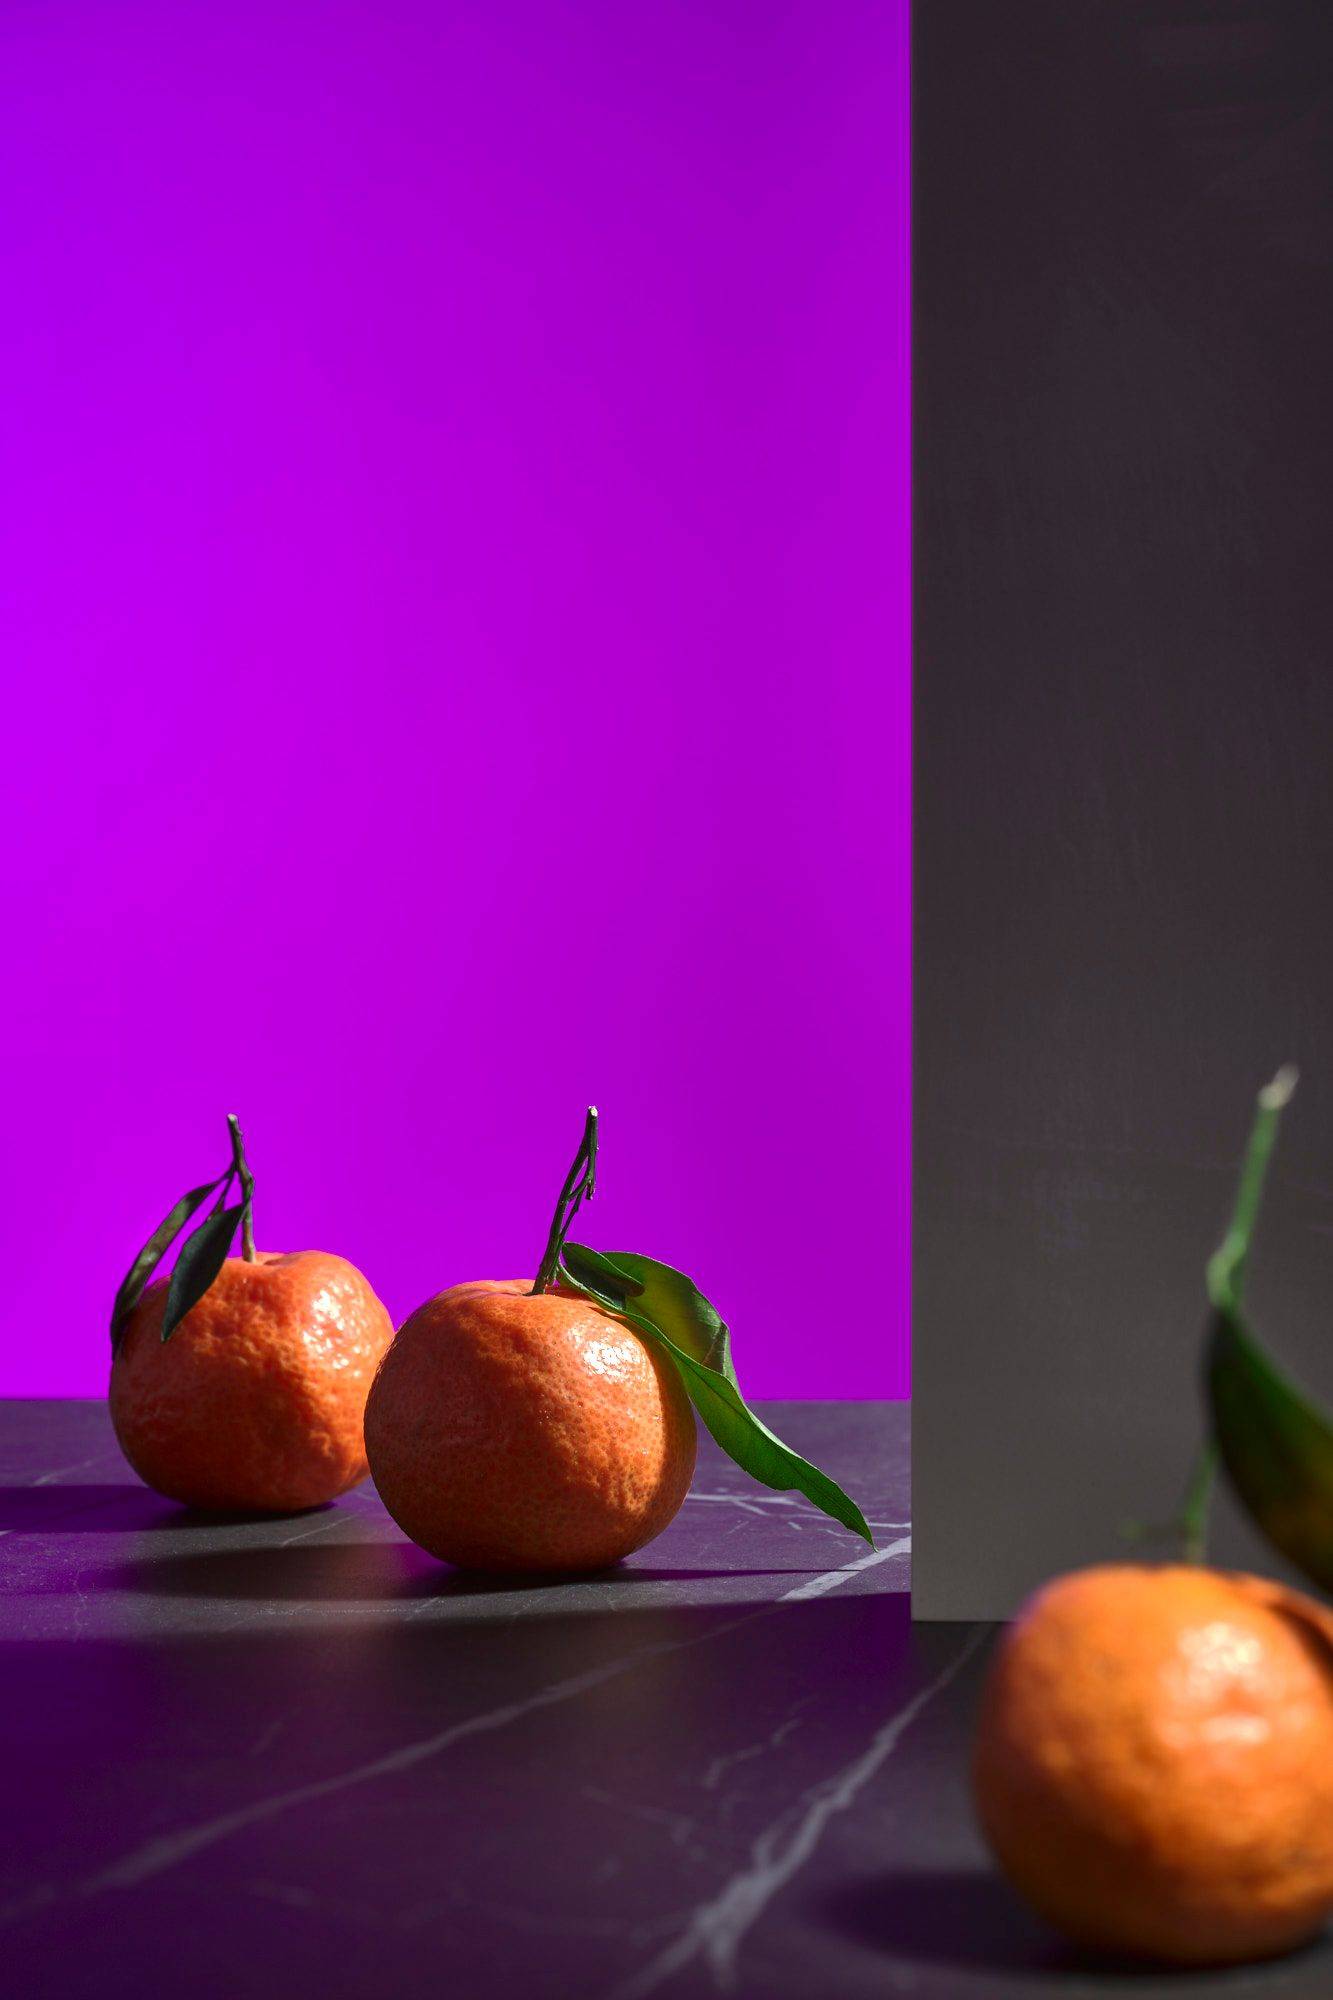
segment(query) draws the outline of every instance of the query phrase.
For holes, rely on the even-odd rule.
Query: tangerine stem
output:
[[[1208,1263],[1207,1278],[1211,1303],[1219,1310],[1238,1310],[1251,1240],[1257,1218],[1280,1117],[1295,1088],[1298,1071],[1288,1063],[1259,1094],[1254,1119],[1243,1162],[1233,1214],[1223,1242]]]
[[[229,1114],[227,1120],[232,1144],[234,1173],[239,1177],[242,1199],[241,1231],[242,1235],[242,1260],[249,1262],[256,1262],[256,1249],[254,1236],[252,1207],[253,1203],[254,1181],[245,1156],[239,1119],[236,1114]]]
[[[1187,1563],[1202,1564],[1206,1557],[1209,1510],[1219,1463],[1219,1452],[1215,1441],[1210,1439],[1202,1448],[1191,1477],[1179,1519],[1183,1557]]]
[[[555,1210],[545,1249],[532,1290],[532,1295],[544,1294],[553,1286],[567,1233],[582,1202],[593,1198],[595,1189],[598,1137],[598,1112],[596,1106],[588,1106],[580,1145],[562,1188]]]
[[[1196,1565],[1205,1562],[1210,1507],[1220,1462],[1219,1448],[1214,1440],[1207,1438],[1198,1453],[1179,1510],[1167,1521],[1157,1522],[1130,1520],[1123,1523],[1121,1532],[1129,1543],[1178,1547],[1181,1561]]]

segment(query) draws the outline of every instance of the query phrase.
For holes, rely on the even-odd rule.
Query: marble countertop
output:
[[[911,1626],[908,1409],[893,1405],[768,1405],[769,1421],[861,1499],[879,1543],[873,1554],[798,1500],[754,1487],[705,1440],[694,1490],[671,1530],[614,1573],[538,1587],[487,1582],[448,1571],[405,1543],[367,1484],[332,1507],[294,1519],[220,1522],[189,1516],[140,1488],[120,1460],[100,1403],[0,1403],[0,1963],[24,2000],[440,1995],[538,2000],[683,2000],[683,1996],[979,1996],[1137,1994],[1309,1995],[1333,1987],[1333,1948],[1249,1972],[1154,1979],[1077,1959],[1018,1907],[988,1868],[966,1808],[966,1742],[990,1634],[985,1626]]]

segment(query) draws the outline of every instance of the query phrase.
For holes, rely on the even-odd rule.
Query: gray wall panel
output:
[[[1302,1065],[1257,1250],[1250,1295],[1260,1329],[1306,1381],[1333,1398],[1333,219],[1333,8],[1297,4],[1104,6],[1059,0],[918,0],[914,27],[915,789],[914,1569],[918,1616],[1004,1615],[1030,1585],[1059,1567],[1118,1553],[1121,1516],[1171,1511],[1197,1440],[1203,1263],[1224,1221],[1254,1089],[1287,1057]],[[1253,1560],[1256,1548],[1223,1510],[1217,1552]]]

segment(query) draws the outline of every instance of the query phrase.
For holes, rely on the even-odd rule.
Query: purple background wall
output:
[[[603,1107],[604,1180],[587,1232],[685,1264],[734,1322],[741,1378],[759,1395],[898,1395],[907,1392],[908,1120],[907,70],[905,4],[508,4],[46,4],[0,11],[0,181],[10,191],[3,247],[3,642],[9,683],[3,837],[6,1303],[0,1390],[100,1393],[109,1299],[133,1251],[176,1194],[222,1165],[225,1110],[241,1111],[257,1176],[260,1247],[334,1247],[363,1265],[397,1318],[448,1281],[532,1269],[587,1098]]]

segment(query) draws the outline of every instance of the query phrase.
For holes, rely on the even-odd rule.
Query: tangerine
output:
[[[461,1567],[497,1571],[578,1571],[606,1567],[647,1543],[666,1527],[684,1500],[694,1469],[698,1433],[689,1399],[676,1370],[629,1326],[584,1298],[518,1280],[459,1284],[425,1303],[403,1324],[379,1367],[366,1405],[365,1432],[370,1468],[382,1501],[403,1532],[433,1555]]]
[[[1333,1613],[1278,1583],[1190,1566],[1107,1565],[1060,1577],[1032,1597],[1002,1638],[988,1677],[975,1742],[972,1786],[981,1827],[1004,1873],[1030,1904],[1074,1940],[1101,1950],[1185,1963],[1240,1962],[1280,1954],[1312,1938],[1333,1908]]]
[[[116,1436],[132,1467],[150,1488],[187,1505],[209,1509],[288,1512],[321,1505],[357,1484],[367,1473],[362,1415],[374,1371],[393,1337],[392,1320],[363,1275],[344,1258],[320,1251],[224,1259],[218,1274],[164,1343],[161,1337],[169,1287],[162,1280],[149,1285],[125,1325],[112,1365],[108,1403]]]

